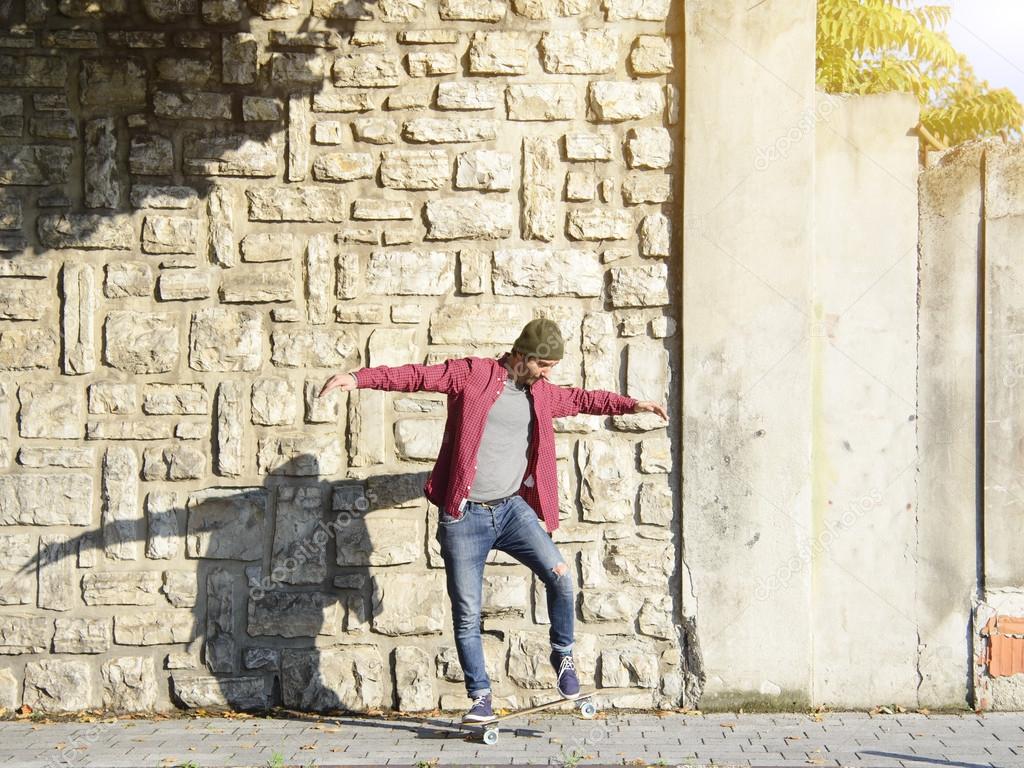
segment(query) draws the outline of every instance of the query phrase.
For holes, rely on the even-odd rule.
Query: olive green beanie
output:
[[[527,323],[513,345],[513,349],[529,357],[533,357],[545,360],[562,360],[564,353],[564,342],[559,327],[554,321],[544,318],[538,318]]]

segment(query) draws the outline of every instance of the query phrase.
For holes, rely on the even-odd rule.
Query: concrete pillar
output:
[[[683,317],[683,478],[684,590],[691,598],[706,677],[702,708],[731,707],[751,702],[798,708],[810,703],[810,575],[800,556],[810,535],[811,361],[814,134],[801,128],[803,116],[814,109],[814,0],[756,3],[731,0],[686,2]]]
[[[918,696],[920,707],[955,707],[967,704],[970,655],[969,645],[971,602],[976,586],[978,534],[977,527],[977,485],[980,479],[976,453],[977,437],[978,313],[982,150],[979,145],[970,145],[950,150],[920,175],[919,262],[918,423],[918,482],[916,612],[920,647]]]
[[[813,704],[866,709],[881,702],[917,705],[917,631],[914,589],[917,514],[916,399],[918,140],[909,130],[918,122],[919,104],[911,94],[893,94],[859,97],[821,94],[815,114],[815,323],[813,333],[813,492],[810,552],[813,628],[812,638]]]

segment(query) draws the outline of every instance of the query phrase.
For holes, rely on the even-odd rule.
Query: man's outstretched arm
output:
[[[649,401],[641,401],[604,390],[587,390],[571,387],[555,387],[552,402],[552,417],[572,416],[581,413],[597,415],[619,415],[633,413],[652,412],[667,420],[667,413],[662,405]]]
[[[317,396],[321,397],[336,388],[346,392],[359,388],[412,392],[419,391],[431,391],[452,394],[462,390],[469,373],[469,363],[465,360],[458,359],[435,365],[410,364],[399,366],[378,366],[371,368],[363,368],[351,373],[342,373],[332,376],[325,384]]]

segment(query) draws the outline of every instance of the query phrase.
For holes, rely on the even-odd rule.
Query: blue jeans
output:
[[[464,673],[467,692],[472,698],[490,692],[490,682],[486,671],[480,630],[483,570],[489,551],[493,549],[505,552],[531,569],[545,583],[550,627],[551,649],[566,653],[572,650],[574,635],[574,587],[570,569],[533,509],[520,496],[514,496],[491,508],[467,501],[460,518],[452,518],[442,507],[440,511],[437,535],[446,569],[447,589],[451,602],[456,650]],[[564,574],[556,574],[555,567],[565,563]]]

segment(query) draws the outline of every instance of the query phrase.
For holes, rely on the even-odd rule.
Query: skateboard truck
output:
[[[488,745],[494,745],[499,741],[500,724],[507,720],[545,710],[571,701],[581,718],[590,719],[596,715],[598,710],[592,699],[595,692],[592,691],[581,695],[574,699],[561,698],[537,706],[513,712],[499,717],[483,725],[482,741]]]

